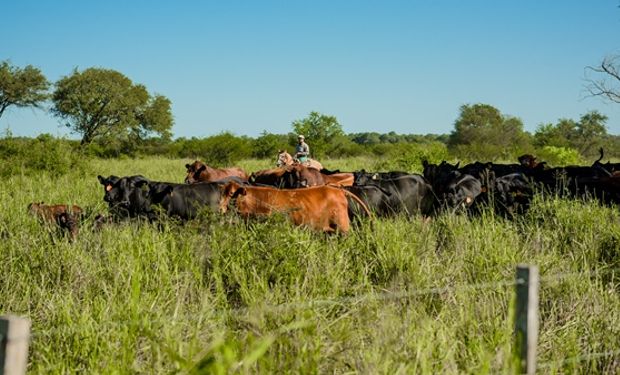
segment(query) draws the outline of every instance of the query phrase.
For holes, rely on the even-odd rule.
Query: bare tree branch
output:
[[[589,94],[588,96],[596,97],[599,96],[616,103],[620,103],[620,55],[612,55],[604,58],[600,65],[596,67],[588,66],[586,68],[586,90]],[[593,78],[588,72],[593,73],[597,78]]]

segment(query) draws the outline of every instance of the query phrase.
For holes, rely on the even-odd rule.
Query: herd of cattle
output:
[[[112,175],[98,178],[104,189],[104,201],[108,203],[109,215],[97,215],[95,222],[96,226],[115,221],[136,218],[145,218],[152,222],[160,219],[162,215],[187,220],[194,218],[203,210],[225,213],[231,205],[237,213],[246,219],[280,213],[288,216],[295,225],[303,225],[320,231],[346,233],[350,228],[351,221],[361,216],[393,217],[398,215],[432,217],[444,211],[454,212],[463,211],[475,214],[489,206],[500,215],[509,217],[526,212],[535,193],[545,193],[570,197],[587,197],[597,199],[606,204],[620,204],[620,163],[601,163],[604,150],[600,150],[601,157],[590,166],[569,166],[550,168],[531,155],[522,155],[517,164],[504,164],[475,162],[462,167],[444,161],[439,164],[423,163],[423,175],[397,171],[372,173],[364,171],[347,172],[320,170],[299,164],[293,164],[248,174],[240,168],[214,169],[199,161],[186,165],[187,175],[183,184],[153,181],[140,175],[120,177]],[[32,203],[28,208],[30,212],[70,233],[73,239],[77,234],[81,207]]]

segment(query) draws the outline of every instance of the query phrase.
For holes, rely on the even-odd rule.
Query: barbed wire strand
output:
[[[590,359],[601,358],[618,355],[620,356],[620,350],[613,351],[603,352],[590,353],[579,356],[571,357],[566,358],[562,360],[538,363],[537,366],[539,369],[543,369],[561,366],[570,363],[577,363],[585,361]]]
[[[390,291],[374,292],[353,296],[319,299],[300,302],[294,302],[272,305],[266,305],[255,307],[244,307],[217,311],[215,314],[226,315],[237,315],[249,312],[261,311],[275,313],[293,310],[302,310],[320,307],[362,303],[366,301],[383,301],[404,299],[431,294],[440,294],[465,290],[476,291],[494,289],[524,284],[524,279],[515,279],[496,282],[490,282],[445,286],[394,292]],[[616,272],[620,274],[620,268],[608,268],[606,269],[582,272],[570,272],[543,276],[539,278],[540,284],[548,285],[576,277],[585,277],[600,276]],[[43,331],[32,330],[31,336],[48,336],[50,330],[64,330],[68,327],[73,327],[73,325],[63,323],[64,327],[47,328]],[[128,322],[106,322],[102,324],[96,324],[96,327],[123,327],[136,326],[134,321]],[[157,319],[149,318],[149,321],[173,323],[177,321],[166,318]]]

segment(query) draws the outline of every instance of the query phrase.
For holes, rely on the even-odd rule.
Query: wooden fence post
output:
[[[24,375],[26,372],[30,331],[30,320],[28,319],[10,315],[5,316],[0,316],[0,375]]]
[[[538,267],[534,265],[525,265],[521,264],[517,265],[516,276],[516,283],[515,330],[515,342],[514,353],[518,361],[518,369],[519,373],[536,374],[536,362],[539,319],[539,276]]]

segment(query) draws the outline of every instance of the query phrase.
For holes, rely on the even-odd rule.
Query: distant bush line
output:
[[[271,134],[266,132],[255,138],[225,133],[203,138],[179,138],[172,140],[153,138],[142,141],[138,144],[111,140],[103,140],[81,147],[79,141],[42,134],[35,138],[15,137],[9,133],[0,138],[0,176],[23,174],[27,175],[41,171],[54,175],[63,175],[72,170],[84,168],[84,160],[88,158],[136,158],[154,156],[177,158],[199,159],[217,166],[231,166],[245,159],[274,159],[281,148],[293,152],[296,142],[296,134]],[[384,134],[374,133],[354,133],[333,139],[323,147],[325,154],[314,157],[320,160],[353,157],[369,157],[376,161],[368,169],[417,171],[423,159],[438,163],[442,160],[487,161],[487,158],[477,159],[477,155],[493,155],[488,152],[495,149],[497,145],[487,144],[488,150],[479,150],[483,145],[451,147],[448,141],[449,135],[438,134],[416,135],[389,133]],[[495,161],[506,162],[516,162],[516,158],[523,153],[530,153],[552,165],[589,164],[598,157],[598,152],[583,155],[571,147],[547,145],[541,146],[533,143],[497,156]],[[620,159],[620,136],[606,135],[597,146],[605,148],[605,159]],[[308,138],[309,145],[313,146],[312,140]]]

